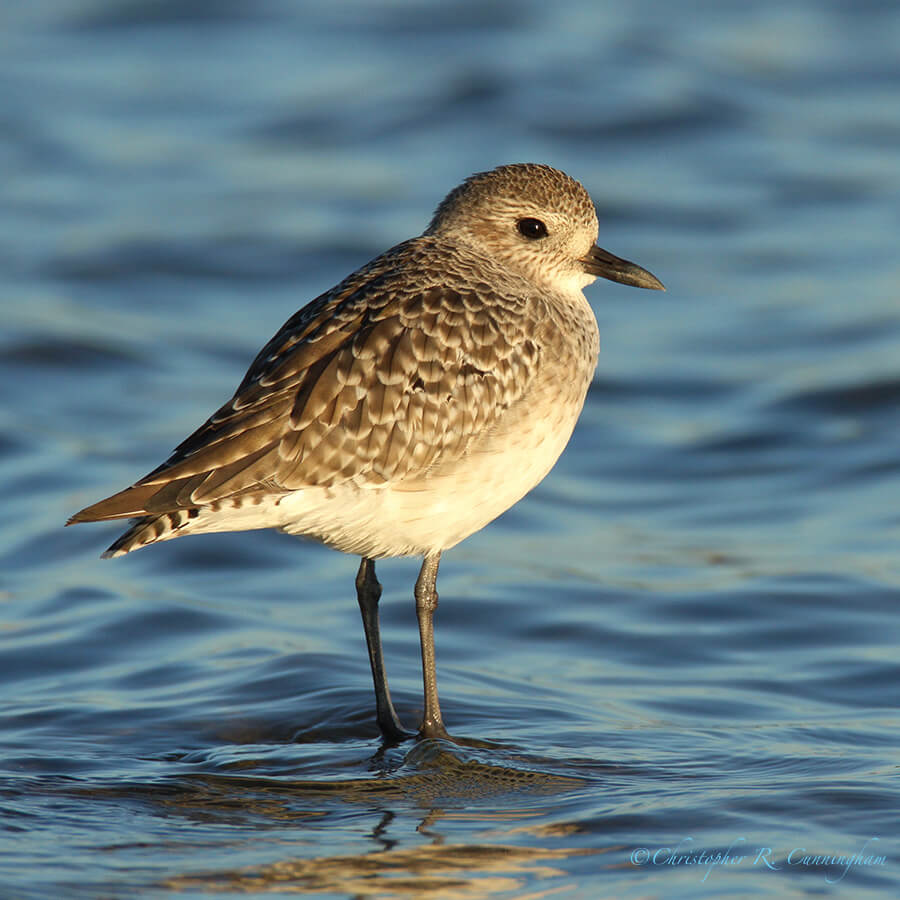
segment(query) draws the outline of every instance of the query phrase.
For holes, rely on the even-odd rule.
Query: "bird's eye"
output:
[[[535,218],[526,217],[517,221],[517,229],[522,236],[530,240],[536,240],[545,237],[548,232],[544,222]]]

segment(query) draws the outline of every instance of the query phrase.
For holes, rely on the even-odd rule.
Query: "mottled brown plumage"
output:
[[[548,166],[506,166],[470,178],[444,198],[426,232],[387,251],[297,312],[260,352],[232,398],[174,450],[168,460],[132,486],[75,514],[70,522],[138,518],[104,555],[118,556],[149,543],[192,533],[270,527],[308,536],[364,558],[357,584],[375,676],[379,723],[388,737],[401,735],[381,669],[374,557],[418,554],[426,558],[416,595],[421,621],[436,604],[434,585],[440,553],[480,528],[530,490],[552,466],[570,436],[590,382],[598,347],[596,323],[581,290],[597,276],[645,287],[662,287],[649,273],[594,246],[598,223],[589,197],[579,183]],[[437,704],[432,651],[430,688],[427,658],[425,734],[445,735]]]

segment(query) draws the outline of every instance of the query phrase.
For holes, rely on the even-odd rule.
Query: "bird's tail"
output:
[[[102,554],[102,558],[116,558],[147,545],[178,537],[180,532],[199,512],[195,509],[182,509],[159,515],[145,516],[134,521],[130,528],[123,534]]]

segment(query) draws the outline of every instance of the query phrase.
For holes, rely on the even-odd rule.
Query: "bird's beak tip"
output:
[[[665,291],[665,285],[650,272],[634,263],[618,257],[595,245],[583,260],[586,271],[592,275],[636,287],[647,289]]]

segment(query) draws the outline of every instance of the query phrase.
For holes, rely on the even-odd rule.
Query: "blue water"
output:
[[[0,640],[0,897],[18,898],[295,896],[416,898],[900,896],[900,558],[900,54],[900,4],[842,0],[377,3],[31,0],[0,12]],[[462,745],[419,741],[381,750],[353,582],[357,560],[270,531],[185,538],[109,562],[98,558],[120,526],[61,527],[70,513],[144,475],[231,393],[256,351],[301,304],[392,244],[421,231],[443,194],[471,172],[518,160],[551,163],[583,181],[600,208],[602,245],[653,270],[669,287],[664,295],[600,283],[587,290],[601,328],[601,362],[577,431],[554,473],[515,509],[444,557],[436,622],[439,681],[445,720]],[[413,590],[417,561],[379,563],[388,672],[400,716],[411,725],[422,712]]]

